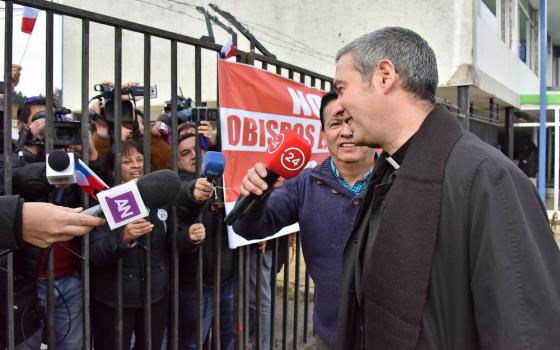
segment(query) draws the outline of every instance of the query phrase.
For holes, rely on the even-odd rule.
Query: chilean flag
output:
[[[222,59],[226,59],[230,57],[233,57],[237,55],[236,47],[237,46],[233,45],[232,39],[230,36],[223,46],[219,54],[220,58]]]
[[[98,192],[110,187],[104,183],[102,179],[97,176],[80,158],[76,167],[76,183],[90,196],[95,199],[97,199],[94,193],[94,191]]]
[[[39,10],[34,8],[28,7],[24,7],[23,17],[21,27],[21,31],[24,33],[31,34],[33,30],[39,11]]]

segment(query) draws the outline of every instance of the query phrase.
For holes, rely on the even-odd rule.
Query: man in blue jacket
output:
[[[283,227],[299,222],[303,253],[310,274],[315,284],[315,304],[314,325],[318,335],[318,349],[329,349],[335,331],[340,292],[342,253],[364,193],[374,161],[374,150],[366,147],[357,147],[354,142],[352,130],[343,121],[343,110],[338,103],[336,93],[328,93],[322,98],[320,112],[322,126],[330,156],[314,169],[307,169],[296,177],[285,182],[279,180],[273,186],[276,190],[267,198],[261,201],[251,214],[237,220],[233,226],[237,233],[249,239],[265,238],[274,234]],[[267,173],[265,166],[258,162],[253,168],[249,169],[241,184],[240,193],[245,196],[254,193],[261,196],[268,188],[263,179]]]

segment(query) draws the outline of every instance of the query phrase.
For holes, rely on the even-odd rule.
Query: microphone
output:
[[[267,175],[264,179],[268,186],[270,191],[275,181],[280,177],[287,179],[293,178],[301,172],[309,160],[311,155],[311,145],[298,134],[290,130],[286,130],[281,133],[270,144],[265,154],[265,164],[267,168]],[[232,225],[237,218],[250,212],[255,204],[268,193],[259,196],[253,193],[246,197],[241,195],[234,207],[224,219],[224,222],[228,225]]]
[[[103,191],[97,194],[100,204],[83,211],[84,214],[106,218],[111,230],[147,216],[148,212],[147,208],[158,208],[173,203],[179,194],[181,187],[181,181],[178,175],[174,172],[168,169],[154,171],[144,176],[137,181],[131,181],[111,188]]]
[[[214,151],[208,151],[204,157],[202,166],[203,174],[210,183],[215,179],[223,175],[225,167],[225,158],[223,153]]]
[[[73,154],[69,154],[62,149],[51,151],[46,157],[46,174],[49,184],[53,185],[70,184],[76,183],[76,171],[75,158]]]

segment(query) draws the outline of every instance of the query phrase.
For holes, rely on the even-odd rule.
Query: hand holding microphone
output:
[[[260,196],[264,194],[268,189],[269,191],[269,186],[265,180],[268,174],[268,170],[263,163],[257,162],[253,167],[248,170],[241,183],[240,188],[240,195],[247,197],[253,194]],[[280,188],[283,184],[284,180],[283,178],[279,178],[273,183],[272,188],[275,189]]]
[[[294,177],[302,171],[309,160],[311,155],[311,146],[298,134],[290,130],[286,130],[279,134],[277,138],[271,142],[265,154],[265,160],[266,168],[262,169],[262,164],[258,164],[252,169],[250,169],[244,179],[241,191],[243,191],[237,202],[233,208],[225,218],[224,221],[227,225],[232,225],[235,220],[241,216],[245,215],[251,211],[253,207],[271,187],[276,188],[282,184],[276,182],[280,178],[289,179]],[[258,178],[262,178],[262,183]]]

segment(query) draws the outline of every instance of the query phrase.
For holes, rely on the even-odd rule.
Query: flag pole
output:
[[[20,59],[19,62],[20,67],[21,65],[26,53],[29,46],[30,41],[31,37],[31,34],[29,34],[28,37],[27,42]]]

